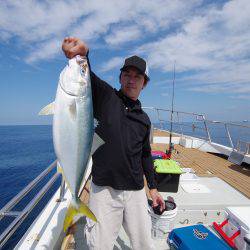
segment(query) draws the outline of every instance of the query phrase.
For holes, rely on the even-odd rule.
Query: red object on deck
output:
[[[223,221],[220,225],[215,222],[213,222],[213,226],[215,229],[221,236],[233,249],[237,249],[235,243],[234,244],[234,240],[239,234],[240,236],[240,230],[237,231],[230,237],[224,232],[222,228],[228,223],[228,219],[224,220],[226,221]]]
[[[162,151],[151,151],[152,156],[159,156],[163,159],[167,159],[168,158],[167,154]]]

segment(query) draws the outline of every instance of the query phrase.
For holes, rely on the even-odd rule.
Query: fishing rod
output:
[[[171,158],[171,155],[174,148],[174,146],[172,142],[172,138],[173,126],[173,116],[174,98],[175,82],[175,67],[176,61],[174,61],[173,73],[173,77],[172,92],[172,101],[171,114],[170,131],[169,144],[169,148],[170,149],[166,150],[166,154],[168,155],[168,158]]]

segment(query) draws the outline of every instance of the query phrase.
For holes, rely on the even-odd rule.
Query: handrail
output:
[[[183,127],[189,127],[192,129],[193,133],[197,129],[201,130],[205,132],[205,137],[200,135],[196,135],[197,138],[208,140],[211,144],[212,140],[212,137],[210,131],[214,129],[214,127],[210,127],[214,124],[220,124],[225,128],[217,127],[217,129],[224,129],[225,133],[225,137],[221,137],[219,138],[227,138],[229,144],[233,150],[237,150],[234,143],[237,141],[233,141],[232,135],[229,128],[237,127],[238,128],[250,129],[249,125],[242,124],[238,124],[233,122],[227,122],[210,120],[206,119],[205,115],[203,114],[194,113],[190,112],[186,112],[174,110],[173,112],[175,113],[177,118],[177,122],[173,121],[173,124],[177,124],[180,128],[180,132],[183,136]],[[151,107],[143,107],[143,109],[152,111],[156,112],[159,124],[162,130],[164,126],[164,122],[169,122],[169,119],[163,119],[161,115],[160,114],[161,111],[166,112],[172,112],[172,110],[168,109],[159,108]],[[180,121],[180,115],[185,115],[184,118],[187,115],[193,117],[192,125]],[[203,128],[200,126],[196,126],[197,121],[202,122],[199,124],[203,123]],[[250,149],[245,148],[246,154],[248,153]],[[190,117],[188,121],[189,123],[190,121]],[[245,140],[244,143],[248,143]],[[173,131],[177,133],[179,132],[175,131]],[[239,140],[239,137],[236,139]],[[215,137],[218,139],[219,137]]]
[[[0,221],[4,216],[9,216],[16,217],[10,224],[2,233],[0,236],[0,250],[4,245],[15,232],[21,224],[30,213],[36,205],[42,198],[46,194],[50,187],[51,187],[61,174],[57,172],[53,175],[50,179],[36,195],[25,207],[22,211],[9,211],[22,200],[39,182],[43,178],[56,166],[57,161],[56,160],[51,164],[38,176],[31,182],[20,192],[5,205],[0,211]],[[57,202],[61,201],[64,193],[65,185],[63,178],[62,177],[60,196]]]
[[[210,143],[211,143],[211,138],[209,130],[205,119],[204,120],[204,124],[207,135],[207,137]]]
[[[250,130],[250,126],[246,125],[239,124],[232,122],[225,122],[221,121],[207,120],[208,122],[216,124],[216,123],[219,124],[217,123],[221,124],[225,124],[234,126],[243,127],[241,128],[245,127],[243,128],[249,128]]]
[[[249,154],[250,148],[250,142],[249,142],[238,140],[236,149],[237,149],[238,152],[243,152],[245,154]],[[242,149],[241,146],[243,143],[245,146],[245,150],[244,151],[240,150]]]
[[[224,124],[228,137],[231,147],[234,148],[234,145],[232,140],[231,135],[229,131],[228,125],[226,124]]]
[[[57,162],[56,160],[51,164],[40,174],[31,182],[20,192],[7,203],[0,211],[0,221],[2,220],[6,213],[14,207],[28,192],[30,192],[33,187],[44,177],[56,166],[56,162]]]
[[[48,183],[42,188],[39,192],[29,203],[25,208],[18,216],[4,231],[0,236],[0,248],[4,247],[3,246],[13,234],[19,226],[29,214],[32,210],[45,194],[48,190],[53,184],[60,175],[59,173],[55,173]]]
[[[204,114],[195,113],[191,112],[179,111],[175,110],[172,112],[176,113],[179,113],[198,116],[203,116]],[[146,109],[156,110],[163,111],[171,112],[173,111],[172,110],[160,108],[150,107],[145,106],[144,108],[144,106],[141,108]]]

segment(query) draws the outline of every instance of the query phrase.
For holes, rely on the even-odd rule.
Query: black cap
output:
[[[126,57],[123,67],[119,70],[123,71],[125,68],[130,67],[134,67],[138,69],[143,75],[145,75],[146,80],[148,81],[151,79],[148,76],[148,71],[146,61],[140,57],[139,57],[135,55],[127,58]]]

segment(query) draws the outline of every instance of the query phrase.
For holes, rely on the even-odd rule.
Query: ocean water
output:
[[[53,147],[52,134],[52,126],[48,126],[0,126],[0,209],[17,194],[54,161],[56,158]],[[56,189],[60,184],[60,179],[53,186],[49,193],[41,200],[35,210],[25,220],[22,229],[18,230],[6,244],[3,249],[12,249],[13,247],[23,234],[34,219],[54,193]],[[41,187],[55,171],[54,169],[51,174],[38,185],[31,194],[12,210],[14,211],[21,211],[27,202],[31,200]],[[14,219],[11,217],[6,217],[0,221],[0,235],[3,231],[3,229]]]

